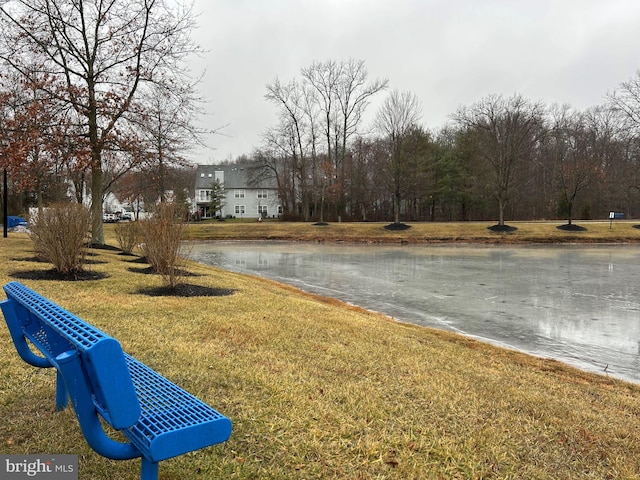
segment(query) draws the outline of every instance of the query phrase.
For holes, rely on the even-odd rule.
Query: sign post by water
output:
[[[612,224],[614,219],[623,219],[624,217],[624,213],[619,213],[612,211],[609,213],[610,225],[610,229],[612,229]]]

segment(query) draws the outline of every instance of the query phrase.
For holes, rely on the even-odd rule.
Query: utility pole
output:
[[[3,171],[3,237],[7,239],[8,233],[8,192],[7,169],[5,164]],[[6,160],[6,149],[10,143],[6,139],[2,139],[1,142],[3,152],[2,153]]]
[[[7,239],[8,233],[8,207],[7,203],[8,189],[7,175],[7,171],[6,166],[3,170],[3,237]]]

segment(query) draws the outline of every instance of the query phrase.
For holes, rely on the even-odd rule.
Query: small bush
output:
[[[133,250],[140,242],[141,235],[138,222],[129,221],[131,222],[118,223],[115,227],[115,232],[117,241],[122,251],[128,254],[131,254]]]
[[[65,203],[51,206],[41,211],[36,217],[31,219],[30,234],[38,254],[45,259],[53,264],[54,268],[62,274],[74,274],[82,271],[86,253],[86,247],[91,237],[91,216],[89,210],[82,205],[73,203]]]
[[[147,260],[156,272],[162,276],[164,284],[174,289],[183,275],[184,258],[181,254],[181,246],[186,226],[183,222],[184,214],[182,206],[173,204],[160,204],[152,218],[139,222],[142,240],[142,248]]]

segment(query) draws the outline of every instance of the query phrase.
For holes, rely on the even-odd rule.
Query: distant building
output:
[[[113,213],[120,212],[124,210],[123,205],[115,194],[109,191],[105,197],[103,203],[103,213]]]
[[[196,173],[195,188],[195,197],[198,214],[203,218],[278,218],[282,213],[282,207],[278,195],[275,180],[258,180],[252,179],[247,167],[240,165],[198,165]],[[211,208],[212,195],[216,181],[220,184],[224,192],[224,198],[222,208],[214,212]]]

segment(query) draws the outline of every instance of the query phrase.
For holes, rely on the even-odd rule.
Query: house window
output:
[[[213,176],[210,172],[208,175],[209,178],[212,178]]]
[[[268,191],[266,190],[258,190],[257,193],[257,198],[260,199],[267,199],[268,197]]]
[[[199,190],[198,201],[201,202],[210,202],[211,198],[212,190]]]
[[[236,189],[234,192],[234,196],[236,199],[245,198],[245,191],[241,189]]]
[[[282,205],[278,205],[277,209],[278,215],[282,215],[283,213],[283,207]]]
[[[205,173],[201,173],[201,178],[204,178],[205,177]]]
[[[235,214],[237,215],[241,215],[245,214],[245,206],[243,205],[235,205]]]
[[[267,205],[259,205],[258,208],[258,215],[261,217],[266,218],[268,214],[268,210]]]

